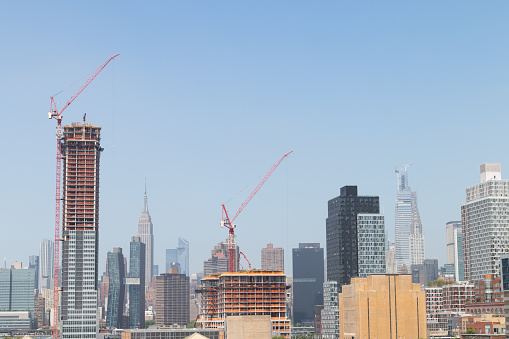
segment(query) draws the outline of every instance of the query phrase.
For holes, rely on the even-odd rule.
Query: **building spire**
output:
[[[146,178],[145,179],[145,184],[144,201],[144,206],[142,212],[143,213],[148,214],[148,208],[147,195]]]

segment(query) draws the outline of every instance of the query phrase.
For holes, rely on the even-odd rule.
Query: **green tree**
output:
[[[146,320],[145,323],[145,328],[147,328],[152,325],[155,325],[156,321],[153,319],[151,320]]]
[[[194,325],[196,325],[196,321],[192,321],[187,324],[187,328],[193,328],[197,327]]]
[[[468,327],[467,332],[466,330],[466,334],[474,334],[476,333],[474,329],[472,327]]]

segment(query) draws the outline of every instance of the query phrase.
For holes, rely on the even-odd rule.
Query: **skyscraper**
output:
[[[128,285],[129,297],[129,328],[134,329],[141,329],[145,328],[145,268],[146,259],[145,258],[146,247],[139,237],[132,237],[130,245],[130,259],[129,278],[125,279]]]
[[[52,288],[53,275],[54,259],[54,252],[53,241],[47,239],[43,239],[40,244],[40,290]]]
[[[462,229],[460,228],[454,230],[454,256],[455,278],[456,281],[464,281],[464,265],[463,242],[463,236]]]
[[[212,274],[217,273],[221,273],[228,272],[229,261],[228,256],[229,256],[228,241],[218,243],[214,248],[211,253],[211,258],[204,262],[204,276],[206,277]],[[235,261],[234,259],[235,267],[235,271],[238,271],[238,267],[239,249],[238,245],[235,245]]]
[[[323,305],[324,259],[324,252],[319,243],[299,243],[299,248],[292,249],[293,263],[293,317],[295,323],[299,323],[305,326],[314,326],[314,305]]]
[[[166,249],[166,269],[164,273],[168,273],[169,268],[173,268],[178,266],[179,272],[185,275],[189,276],[189,242],[184,239],[179,237],[178,242],[178,247],[175,249]]]
[[[40,257],[36,255],[33,255],[29,257],[29,266],[27,267],[34,269],[35,273],[35,289],[39,290],[39,279],[40,261]]]
[[[262,269],[267,269],[284,271],[284,252],[283,248],[279,247],[274,249],[273,244],[269,243],[266,248],[262,248],[261,253],[261,265]]]
[[[480,166],[481,182],[466,189],[466,202],[461,207],[462,218],[463,248],[465,273],[465,279],[471,281],[481,280],[486,275],[499,275],[500,255],[507,252],[509,245],[509,220],[507,216],[509,212],[509,180],[501,180],[501,166],[497,163],[485,163]]]
[[[386,254],[385,229],[384,214],[369,214],[361,213],[357,215],[357,232],[358,238],[357,242],[358,246],[358,276],[361,277],[374,274],[386,274]]]
[[[34,313],[34,293],[36,277],[35,270],[34,268],[21,268],[17,269],[0,269],[0,311],[27,311],[33,327]]]
[[[379,197],[373,196],[357,196],[357,186],[345,186],[340,189],[340,195],[328,201],[328,217],[326,221],[327,263],[327,279],[337,281],[339,290],[341,291],[341,286],[350,283],[351,278],[359,275],[358,238],[358,214],[379,214]]]
[[[65,240],[62,244],[62,291],[61,304],[62,338],[96,338],[98,332],[97,319],[98,246],[99,214],[99,162],[102,149],[100,143],[100,134],[101,128],[84,122],[83,124],[77,123],[64,127],[62,146],[63,171],[62,178],[62,235]]]
[[[106,327],[111,328],[122,328],[122,321],[125,297],[124,295],[125,287],[124,282],[125,278],[124,263],[124,258],[121,248],[114,248],[112,252],[107,252],[108,262],[108,274],[109,280],[107,313],[106,318]]]
[[[152,274],[154,262],[153,260],[154,258],[154,243],[153,226],[149,212],[148,208],[147,195],[146,185],[145,184],[144,206],[141,214],[139,218],[138,227],[138,232],[137,236],[141,239],[141,242],[145,244],[146,248],[145,261],[145,286],[148,287],[152,279],[153,273]]]
[[[422,225],[419,212],[417,206],[417,197],[416,192],[412,191],[408,183],[407,167],[411,165],[405,165],[402,169],[396,170],[398,178],[398,187],[395,211],[395,241],[397,266],[398,272],[401,272],[401,268],[404,263],[408,269],[413,264],[422,264],[425,257],[424,244],[424,236],[422,232]]]
[[[455,244],[454,235],[454,230],[459,229],[461,233],[461,221],[450,221],[446,223],[446,235],[447,257],[447,264],[454,264],[455,257],[454,252],[454,242]]]

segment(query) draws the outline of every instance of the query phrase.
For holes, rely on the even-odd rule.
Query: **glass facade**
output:
[[[40,290],[48,289],[52,288],[53,274],[54,274],[53,270],[54,264],[54,248],[53,241],[48,239],[44,239],[40,245],[40,276],[39,274],[40,279],[39,286]]]
[[[32,322],[34,318],[34,295],[36,276],[35,269],[31,268],[24,268],[20,269],[0,269],[0,311],[7,312],[19,311],[28,312],[28,316],[33,327]],[[6,319],[12,315],[6,314]]]
[[[107,256],[108,260],[108,274],[109,278],[108,301],[106,321],[106,328],[122,328],[122,318],[125,298],[124,295],[125,287],[124,282],[125,278],[124,265],[124,258],[121,248],[114,248],[113,252],[108,252]]]
[[[292,249],[293,263],[293,316],[295,324],[299,323],[305,326],[314,326],[314,305],[323,305],[324,260],[324,252],[319,243],[300,243],[298,248]]]
[[[133,237],[130,246],[130,267],[129,276],[126,280],[128,285],[129,297],[129,328],[134,329],[141,329],[145,328],[145,269],[146,257],[145,259],[146,248],[145,244],[141,241],[140,237]]]
[[[358,214],[357,217],[358,251],[358,276],[365,276],[373,274],[386,274],[385,245],[385,230],[384,215],[380,214]]]
[[[166,271],[163,273],[168,273],[170,268],[175,268],[176,266],[179,270],[178,273],[184,274],[188,276],[190,275],[189,270],[189,242],[184,239],[179,237],[178,242],[178,247],[175,249],[166,249]]]
[[[357,215],[362,213],[367,214],[379,214],[379,198],[375,196],[357,196],[357,186],[345,186],[340,189],[340,196],[328,201],[328,217],[326,221],[327,263],[327,279],[337,281],[339,290],[341,291],[341,286],[350,283],[351,278],[359,275],[359,270],[357,222]]]

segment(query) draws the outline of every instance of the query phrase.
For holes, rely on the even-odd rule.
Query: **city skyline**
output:
[[[54,124],[46,119],[49,97],[97,67],[106,57],[121,53],[67,110],[63,124],[75,123],[85,111],[90,122],[103,127],[101,178],[101,235],[98,270],[103,273],[107,250],[116,247],[127,248],[138,219],[144,177],[148,177],[152,217],[156,228],[155,263],[164,268],[164,252],[179,236],[190,241],[190,272],[197,272],[213,246],[225,238],[224,230],[219,229],[220,205],[266,171],[283,152],[295,151],[279,168],[237,220],[237,242],[255,267],[260,267],[259,250],[270,242],[284,248],[287,268],[291,266],[290,251],[302,241],[325,243],[323,221],[328,216],[324,202],[337,195],[339,186],[358,184],[361,194],[379,195],[389,240],[394,241],[394,167],[413,161],[412,188],[419,193],[419,207],[425,234],[439,234],[437,241],[426,243],[427,257],[438,257],[441,266],[446,260],[444,223],[459,219],[465,188],[478,182],[476,167],[485,162],[500,162],[503,168],[509,164],[503,155],[507,137],[503,128],[509,120],[505,96],[509,49],[501,32],[506,31],[509,4],[497,1],[490,6],[468,2],[405,4],[391,2],[373,5],[325,3],[320,6],[308,4],[236,4],[226,9],[218,4],[152,4],[143,8],[127,2],[122,16],[112,4],[106,4],[99,13],[93,5],[68,3],[54,8],[36,3],[26,6],[15,3],[4,3],[0,21],[9,48],[0,58],[6,67],[1,85],[6,101],[4,126],[17,126],[21,117],[27,136],[18,141],[21,149],[32,147],[32,157],[21,157],[18,146],[3,149],[4,159],[15,159],[16,170],[4,167],[0,203],[5,233],[0,242],[0,258],[27,263],[45,237],[53,240],[55,149]],[[39,196],[29,216],[21,209],[29,188]],[[480,116],[492,116],[498,121],[488,130],[478,131]],[[0,137],[4,145],[13,144],[16,128],[8,128]],[[70,89],[55,97],[61,106],[74,92]],[[52,46],[66,40],[62,53],[55,53]],[[55,14],[62,22],[48,22],[44,19]],[[217,138],[219,130],[231,132],[224,138]],[[94,17],[96,24],[89,28],[86,19]],[[482,147],[483,139],[492,141],[491,147]],[[239,206],[243,199],[236,199],[229,206]],[[134,16],[141,25],[131,27]],[[85,33],[75,27],[88,27]]]

